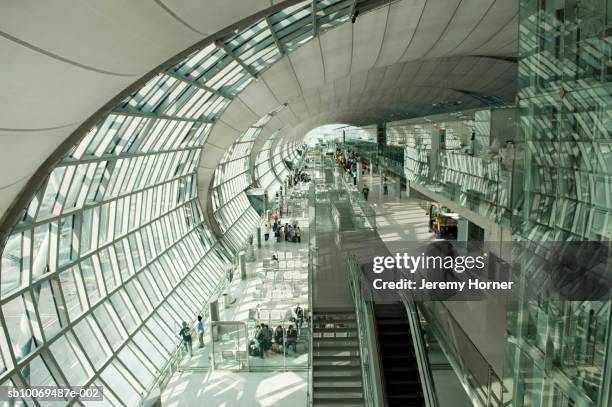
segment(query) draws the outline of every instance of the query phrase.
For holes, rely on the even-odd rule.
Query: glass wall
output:
[[[196,51],[160,72],[118,104],[79,139],[51,171],[43,186],[32,196],[2,250],[0,265],[0,385],[104,385],[107,405],[135,405],[145,395],[177,347],[180,322],[192,323],[220,282],[226,265],[230,262],[204,222],[197,196],[196,171],[201,151],[215,122],[237,94],[286,52],[291,51],[325,31],[349,20],[352,0],[319,0],[301,2],[249,23],[227,35],[201,45]],[[257,132],[249,128],[222,163],[215,185],[216,215],[234,243],[244,228],[238,219],[252,219],[250,206],[240,190],[251,183],[244,177],[244,157]],[[279,170],[287,171],[283,160],[276,160]]]
[[[543,241],[609,241],[612,236],[612,156],[611,143],[612,125],[611,114],[612,0],[565,0],[561,1],[521,1],[520,14],[519,85],[521,131],[514,176],[521,178],[523,195],[514,203],[513,230],[516,242],[529,241],[534,246]],[[540,301],[511,302],[508,317],[509,344],[507,351],[507,375],[512,384],[514,403],[518,406],[576,406],[581,405],[610,406],[610,301],[552,301],[544,298]]]
[[[388,140],[404,147],[404,174],[408,182],[425,186],[480,215],[505,225],[510,225],[510,198],[512,190],[512,174],[513,156],[508,156],[513,150],[516,133],[517,119],[516,108],[498,108],[430,118],[426,122],[423,118],[404,121],[387,123]]]
[[[251,172],[251,154],[255,140],[265,126],[277,112],[283,109],[283,104],[276,109],[260,119],[237,139],[221,160],[215,172],[212,187],[212,201],[214,217],[222,231],[228,243],[234,252],[238,252],[245,243],[260,220],[259,215],[251,205],[245,192],[253,183]]]
[[[272,145],[273,141],[277,135],[277,133],[273,133],[270,137],[264,144],[256,159],[255,174],[259,184],[263,188],[267,191],[268,200],[271,200],[280,187],[280,181],[276,176],[272,163]]]

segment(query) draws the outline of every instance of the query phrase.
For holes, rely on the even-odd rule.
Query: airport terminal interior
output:
[[[612,403],[611,245],[612,235],[612,0],[138,0],[62,1],[0,0],[0,406],[227,406],[611,407]],[[419,297],[407,289],[378,290],[372,272],[376,257],[433,247],[464,254],[474,250],[487,258],[486,281],[513,281],[511,295],[484,293],[475,297]],[[394,268],[392,277],[397,284],[411,273]]]

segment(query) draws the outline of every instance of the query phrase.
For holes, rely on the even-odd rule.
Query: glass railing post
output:
[[[488,367],[487,374],[488,374],[487,383],[487,396],[486,407],[492,406],[491,405],[491,401],[492,381],[492,371],[491,367]]]

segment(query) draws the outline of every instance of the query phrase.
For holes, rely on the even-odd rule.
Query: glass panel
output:
[[[246,324],[242,322],[212,322],[210,332],[211,338],[212,356],[213,366],[216,369],[231,370],[248,370],[249,361],[248,358],[248,345]],[[185,355],[191,353],[191,344],[183,340],[184,351]]]

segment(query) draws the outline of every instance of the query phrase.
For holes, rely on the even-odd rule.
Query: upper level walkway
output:
[[[295,352],[290,348],[274,347],[262,357],[242,353],[244,342],[254,339],[256,324],[266,323],[273,331],[280,326],[286,331],[291,322],[292,310],[298,303],[303,309],[308,309],[308,246],[309,238],[307,192],[308,184],[299,184],[293,188],[293,204],[279,221],[283,224],[298,224],[301,230],[300,243],[276,239],[273,232],[262,225],[262,234],[269,232],[268,241],[262,236],[260,249],[254,241],[255,261],[246,262],[247,279],[241,280],[239,266],[226,292],[229,298],[227,307],[219,300],[219,320],[235,322],[237,327],[246,326],[246,335],[238,328],[224,334],[222,328],[215,340],[214,347],[211,343],[210,319],[206,320],[205,347],[199,348],[195,333],[193,337],[193,356],[184,355],[178,370],[171,378],[162,396],[162,405],[167,406],[199,405],[264,406],[305,406],[307,394],[307,371],[309,363],[309,326],[306,320],[300,329]],[[217,369],[212,369],[213,353]],[[279,261],[272,260],[274,255]]]

